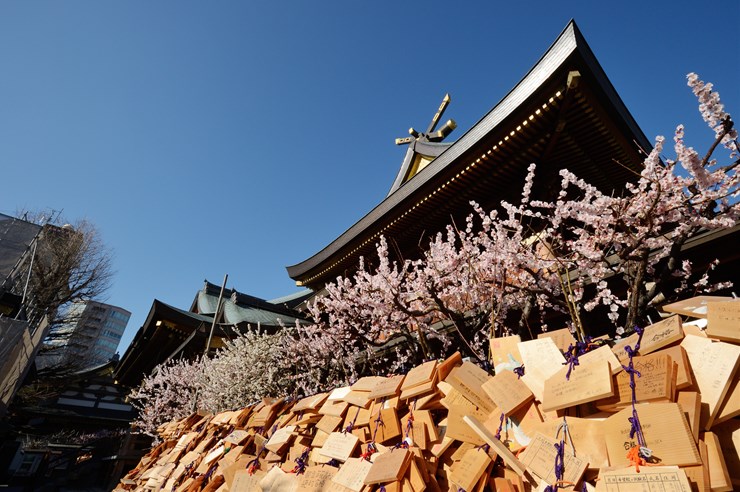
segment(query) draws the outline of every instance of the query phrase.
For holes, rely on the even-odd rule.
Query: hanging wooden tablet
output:
[[[534,395],[519,377],[511,371],[502,371],[484,383],[481,387],[498,408],[498,410],[508,415],[515,412],[534,399]]]
[[[377,399],[400,395],[400,388],[405,377],[404,375],[398,375],[384,378],[376,383],[371,390],[368,396],[371,399]]]
[[[557,452],[555,445],[559,440],[554,439],[537,432],[529,445],[519,456],[520,461],[530,471],[552,486],[557,479],[555,473],[553,464],[555,460]],[[563,461],[564,471],[563,480],[575,484],[579,482],[588,465],[587,461],[579,457],[574,456],[566,441],[566,446],[563,456]]]
[[[708,464],[710,480],[710,487],[713,492],[728,492],[733,490],[733,487],[729,472],[718,437],[712,432],[706,432],[703,439],[707,446],[708,456]]]
[[[728,389],[723,402],[720,406],[713,426],[726,421],[740,414],[740,369],[738,369]]]
[[[652,454],[663,465],[695,465],[700,463],[700,457],[688,423],[680,406],[675,403],[647,403],[635,405],[637,410],[648,448],[652,450]],[[627,457],[627,451],[637,444],[636,438],[630,438],[630,423],[628,419],[632,416],[632,408],[628,407],[606,419],[603,424],[603,431],[611,466],[626,466],[630,463]]]
[[[641,467],[638,473],[634,467],[606,471],[600,474],[596,490],[598,492],[638,492],[651,491],[692,492],[684,471],[677,467],[660,467]]]
[[[563,366],[565,359],[551,338],[545,338],[518,343],[518,348],[524,364],[525,373],[522,377],[523,382],[528,386],[539,402],[543,402],[544,383],[547,379],[559,371]]]
[[[460,366],[453,368],[445,380],[449,384],[471,402],[484,411],[490,413],[495,408],[495,404],[481,388],[482,385],[491,378],[485,371],[474,364],[466,361]]]
[[[346,462],[340,466],[339,470],[332,480],[335,484],[343,486],[355,492],[361,492],[365,486],[364,481],[372,466],[372,463],[362,458],[349,458]]]
[[[330,466],[315,466],[313,467],[307,467],[303,474],[298,477],[295,492],[323,492],[331,490],[332,480],[338,472],[337,468]]]
[[[538,334],[537,339],[547,338],[551,338],[559,350],[565,354],[570,346],[575,345],[576,340],[571,332],[568,328],[564,328]]]
[[[522,365],[522,359],[518,349],[518,343],[522,342],[518,334],[510,336],[492,338],[489,340],[490,346],[491,362],[494,368],[494,372],[497,374],[504,370],[513,371],[513,369]]]
[[[638,355],[646,355],[680,341],[684,336],[681,320],[679,316],[671,316],[671,317],[649,326],[645,327],[639,353]],[[617,343],[612,350],[620,361],[624,363],[629,359],[628,355],[625,349],[627,345],[634,348],[638,338],[637,332],[633,334]]]
[[[568,366],[563,367],[545,381],[542,403],[542,409],[546,412],[558,410],[574,406],[579,404],[598,400],[607,396],[611,396],[614,392],[610,366],[606,359],[588,364],[578,365],[571,370]],[[570,379],[565,378],[570,370]]]
[[[465,454],[463,459],[453,465],[449,480],[464,490],[472,490],[479,480],[491,462],[491,459],[486,451],[479,447],[468,450]]]
[[[639,372],[640,376],[635,378],[636,385],[635,392],[637,402],[672,401],[675,384],[674,363],[670,355],[661,352],[633,358],[634,368]],[[631,405],[632,395],[632,390],[630,386],[630,376],[625,370],[614,376],[614,395],[597,401],[595,407],[607,411],[615,411]]]
[[[585,418],[571,417],[567,417],[568,429],[571,438],[575,449],[575,455],[588,463],[588,469],[598,469],[609,465],[609,459],[606,444],[603,433],[603,421]],[[546,436],[555,436],[562,422],[562,418],[558,420],[545,422],[534,425],[533,436],[537,431]]]
[[[720,302],[707,302],[707,325],[706,334],[710,337],[730,342],[740,343],[740,300],[735,299],[730,301]]]
[[[365,484],[373,484],[386,482],[397,481],[404,475],[410,463],[412,456],[408,450],[403,448],[397,448],[378,455],[375,459],[364,481]]]
[[[696,318],[706,318],[708,312],[707,303],[712,302],[720,302],[733,300],[733,297],[719,296],[713,296],[701,295],[662,306],[663,311]]]
[[[359,442],[358,438],[354,435],[350,433],[336,432],[332,432],[324,443],[319,454],[342,461],[346,461],[353,453]]]
[[[688,334],[681,344],[688,356],[702,400],[702,411],[701,424],[704,429],[710,429],[719,411],[740,363],[740,346],[734,345],[724,342],[714,342],[710,339],[705,339]]]

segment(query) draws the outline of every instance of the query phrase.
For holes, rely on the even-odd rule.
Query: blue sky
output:
[[[687,124],[687,141],[703,149],[712,135],[703,126],[684,76],[690,70],[716,85],[728,110],[740,114],[740,76],[737,32],[740,2],[723,0],[706,4],[680,1],[632,2],[461,2],[255,1],[192,2],[188,1],[4,1],[0,3],[0,168],[2,172],[1,212],[12,215],[17,209],[60,209],[69,220],[85,218],[96,224],[115,255],[116,280],[106,300],[134,313],[119,350],[123,351],[144,320],[154,298],[186,309],[205,278],[217,284],[229,273],[229,286],[269,300],[298,290],[284,268],[310,257],[365,214],[387,194],[406,150],[392,143],[411,126],[424,130],[445,92],[453,98],[446,115],[459,123],[451,138],[459,136],[485,114],[517,83],[573,17],[620,95],[648,137],[671,135],[677,123]]]

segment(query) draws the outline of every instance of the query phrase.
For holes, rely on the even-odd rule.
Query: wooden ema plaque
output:
[[[414,420],[411,423],[411,428],[409,434],[411,441],[410,445],[417,446],[422,449],[428,449],[430,441],[426,425],[422,422]]]
[[[673,362],[677,364],[677,372],[675,384],[677,390],[691,388],[694,384],[692,373],[687,354],[683,348],[679,345],[675,345],[670,347],[664,348],[652,354],[666,354],[670,356]]]
[[[401,386],[405,377],[404,375],[398,375],[385,378],[377,383],[370,392],[368,396],[369,399],[374,399],[385,398],[399,395]]]
[[[731,342],[740,343],[740,300],[734,300],[722,302],[707,302],[707,327],[706,332],[710,337]]]
[[[606,360],[609,364],[612,375],[614,375],[622,371],[622,365],[614,353],[609,346],[604,345],[579,356],[579,364],[586,364],[602,360]]]
[[[336,484],[345,487],[355,492],[361,492],[365,486],[364,481],[372,466],[372,462],[366,460],[362,458],[350,458],[340,467],[338,472],[331,480]]]
[[[352,390],[348,394],[343,397],[342,401],[346,402],[353,406],[363,408],[368,408],[372,401],[370,398],[370,392]],[[349,414],[353,409],[350,408]]]
[[[364,480],[364,484],[372,484],[396,481],[400,480],[409,466],[412,455],[409,450],[402,448],[397,448],[378,455],[374,460],[370,469]]]
[[[510,371],[502,371],[484,383],[481,387],[484,391],[496,405],[500,411],[507,415],[515,412],[521,408],[534,398],[534,395],[519,377]]]
[[[458,351],[437,365],[437,369],[438,381],[445,381],[447,377],[453,368],[458,366],[463,363],[461,353]]]
[[[675,386],[674,371],[674,363],[669,355],[664,353],[654,353],[644,356],[637,356],[633,357],[634,368],[641,373],[639,377],[635,374],[635,394],[638,402],[673,401],[673,390]],[[608,411],[618,410],[631,405],[632,393],[630,386],[630,375],[624,371],[614,377],[614,395],[596,402],[597,408]]]
[[[488,413],[492,412],[496,405],[480,387],[491,378],[486,372],[471,362],[464,362],[462,365],[454,368],[445,380],[448,383],[468,400],[484,411]]]
[[[666,305],[662,307],[663,311],[696,318],[707,318],[708,309],[707,304],[710,302],[720,302],[733,300],[733,297],[711,296],[698,296]]]
[[[408,400],[412,398],[418,398],[424,396],[435,396],[429,394],[433,393],[436,388],[437,378],[436,373],[432,379],[426,382],[411,387],[401,391],[400,398],[402,400]]]
[[[297,412],[309,410],[315,410],[319,409],[324,402],[328,397],[328,393],[322,393],[315,395],[304,398],[298,401],[295,405],[292,410],[293,412]]]
[[[498,439],[477,419],[471,416],[465,416],[464,421],[490,446],[492,451],[496,453],[504,462],[508,466],[521,476],[525,476],[527,472],[526,468],[516,456]]]
[[[366,376],[361,378],[351,386],[351,390],[360,391],[365,391],[370,392],[374,387],[383,382],[386,378],[379,376]]]
[[[557,347],[561,352],[565,353],[571,345],[575,345],[576,340],[568,328],[558,329],[559,330],[550,331],[538,334],[538,339],[547,338],[551,338]]]
[[[473,489],[480,479],[492,461],[487,452],[480,448],[472,448],[467,451],[461,460],[453,464],[449,479],[460,488],[467,491]]]
[[[342,429],[346,429],[349,424],[353,422],[353,428],[368,426],[373,415],[369,408],[350,407],[346,415],[345,416],[343,424],[341,425]],[[375,412],[376,416],[377,412]]]
[[[596,492],[641,492],[650,491],[693,492],[684,471],[677,467],[657,466],[659,467],[640,467],[639,474],[634,467],[606,471],[600,474],[600,479],[596,487]]]
[[[438,431],[437,426],[429,410],[418,410],[414,412],[414,422],[418,422],[424,424],[427,434],[429,437],[430,441],[435,442],[439,440],[440,436]]]
[[[698,392],[688,391],[681,391],[677,393],[677,401],[685,415],[693,436],[695,442],[698,442],[700,429],[701,403],[701,397]]]
[[[709,471],[710,485],[712,491],[727,492],[733,490],[732,482],[719,440],[716,434],[707,431],[704,435],[704,441],[707,447],[707,459]]]
[[[557,452],[555,444],[559,442],[538,432],[535,435],[532,441],[520,455],[520,459],[529,471],[541,478],[550,485],[553,485],[557,480],[554,469],[554,464]],[[588,463],[584,460],[573,455],[567,441],[563,457],[564,473],[563,480],[577,485],[587,467]]]
[[[403,491],[414,492],[423,492],[426,488],[426,484],[430,481],[430,477],[426,468],[426,466],[422,458],[418,458],[415,454],[410,461],[409,467],[404,478],[403,487]]]
[[[325,415],[336,416],[340,417],[344,415],[349,405],[349,404],[343,401],[339,401],[327,400],[322,406],[319,410],[318,414]]]
[[[706,445],[703,441],[699,441],[698,446],[702,463],[702,465],[686,466],[681,468],[685,473],[692,491],[693,492],[711,492],[709,480],[709,468],[703,464],[708,462],[708,454]]]
[[[315,425],[315,427],[320,430],[329,434],[337,429],[342,422],[343,421],[342,417],[331,416],[329,415],[324,415]]]
[[[478,411],[478,407],[473,403],[471,402],[459,392],[453,388],[450,388],[445,397],[440,400],[440,403],[443,407],[448,409],[455,408],[467,409],[471,411]]]
[[[527,385],[535,396],[537,400],[542,401],[544,392],[544,381],[559,371],[563,366],[565,359],[551,338],[544,338],[519,343],[518,348],[523,360],[525,371],[522,381]]]
[[[717,424],[728,420],[740,414],[740,369],[738,369],[733,380],[730,385],[726,395],[724,401],[721,405],[714,423]]]
[[[660,460],[660,464],[683,466],[700,464],[701,460],[688,423],[680,406],[675,403],[646,403],[636,405],[639,418],[648,447],[655,458]],[[611,466],[626,466],[630,464],[626,453],[637,443],[636,438],[630,438],[630,423],[628,419],[632,416],[632,408],[628,407],[606,419],[603,424],[604,436]]]
[[[338,471],[335,467],[328,466],[315,467],[307,467],[304,472],[304,473],[298,476],[296,492],[322,492],[331,490],[332,480],[336,475]]]
[[[499,337],[490,339],[490,352],[492,365],[494,366],[494,372],[497,374],[504,370],[513,371],[513,369],[522,365],[522,359],[518,349],[518,344],[522,341],[518,334],[513,336]]]
[[[401,435],[401,428],[396,409],[394,407],[380,410],[381,423],[375,422],[378,417],[378,412],[373,413],[369,424],[369,428],[371,435],[371,440],[373,435],[375,436],[375,441],[379,443],[384,443]]]
[[[342,461],[346,461],[353,453],[359,441],[357,437],[350,433],[332,432],[324,443],[319,454]]]
[[[277,453],[282,447],[286,445],[291,441],[295,427],[293,426],[286,426],[275,431],[272,435],[269,440],[265,445],[266,449],[273,452]]]
[[[516,453],[520,449],[528,445],[538,425],[542,423],[542,418],[534,401],[531,401],[520,410],[510,415],[505,415],[505,420],[502,426],[501,439],[511,451]],[[501,423],[500,418],[500,411],[498,414],[494,412],[484,423],[485,427],[489,429],[497,429]]]
[[[237,471],[234,475],[231,484],[227,484],[229,492],[262,492],[263,489],[261,488],[260,483],[265,476],[266,472],[258,470],[253,474],[250,474],[246,468]]]
[[[401,392],[408,390],[416,386],[427,383],[433,379],[436,373],[437,364],[437,360],[432,360],[415,367],[408,372],[401,386]]]
[[[569,369],[568,365],[564,367],[545,381],[542,408],[546,412],[567,408],[583,403],[594,401],[613,394],[613,385],[610,366],[607,361],[603,360],[588,364],[575,366],[570,373],[570,379],[566,379],[566,375]]]
[[[684,337],[681,321],[679,316],[673,316],[655,324],[647,326],[644,330],[643,336],[640,347],[639,355],[646,355],[679,341]],[[633,334],[616,344],[612,349],[619,360],[623,363],[627,361],[629,357],[625,349],[628,344],[633,350],[640,336],[636,333]]]
[[[352,389],[350,386],[343,387],[337,388],[331,391],[327,399],[330,402],[335,402],[343,399]],[[370,390],[365,390],[368,391]]]
[[[325,442],[328,438],[330,434],[323,431],[319,429],[317,429],[311,444],[312,448],[318,448],[322,447]]]
[[[588,463],[588,469],[599,469],[609,465],[608,453],[603,433],[603,421],[585,418],[571,417],[567,417],[568,428],[575,450],[575,455],[581,459]],[[535,435],[537,431],[545,436],[555,436],[561,423],[563,418],[536,424],[531,434]],[[568,443],[570,447],[570,440]]]
[[[477,446],[484,444],[484,440],[463,420],[466,415],[474,416],[481,421],[485,421],[490,413],[477,410],[464,409],[457,407],[451,407],[448,412],[445,436],[463,442],[472,444]]]
[[[718,414],[721,406],[728,391],[740,363],[740,346],[734,345],[724,342],[712,342],[712,340],[690,335],[687,335],[681,345],[685,349],[691,365],[702,400],[702,413],[701,422],[704,429],[709,430]]]
[[[732,482],[736,488],[740,487],[740,420],[734,419],[719,425],[715,426],[714,431],[719,440],[719,449],[722,450],[724,459]]]

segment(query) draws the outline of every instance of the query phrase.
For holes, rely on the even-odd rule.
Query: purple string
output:
[[[376,423],[376,425],[373,434],[372,442],[374,443],[376,439],[377,433],[378,430],[380,426],[384,426],[384,425],[381,414],[382,410],[384,404],[386,399],[384,397],[381,402],[377,417],[374,422]]]
[[[294,471],[297,475],[303,474],[305,471],[305,469],[308,465],[308,459],[311,447],[307,447],[299,457],[295,460],[296,464]]]
[[[204,476],[204,479],[202,483],[204,483],[208,482],[211,476],[215,471],[218,466],[218,462],[214,462],[216,463],[213,463]]]
[[[638,335],[638,340],[634,348],[628,345],[625,346],[625,351],[629,357],[629,362],[628,366],[622,365],[623,369],[629,374],[630,378],[632,416],[627,419],[631,424],[630,435],[630,439],[637,437],[637,441],[640,448],[640,454],[646,459],[650,457],[650,452],[647,448],[642,428],[636,408],[637,399],[636,396],[636,389],[635,376],[641,377],[641,373],[634,368],[633,358],[639,351],[642,338],[644,333],[644,329],[640,327],[635,327],[635,331]]]
[[[513,370],[513,371],[516,375],[517,373],[518,379],[519,379],[525,375],[525,369],[524,365],[520,365],[522,366],[516,367]]]
[[[347,426],[344,431],[345,434],[350,433],[351,433],[354,427],[355,422],[358,417],[359,413],[361,407],[358,406],[357,409],[356,414],[352,421]]]
[[[554,468],[556,480],[554,485],[549,485],[545,488],[545,492],[556,492],[560,489],[558,484],[562,482],[564,475],[565,468],[564,467],[564,452],[565,444],[564,437],[559,443],[555,443],[556,453]]]
[[[501,440],[501,434],[505,417],[505,414],[502,412],[500,416],[500,422],[496,433],[495,436],[496,439]]]
[[[413,413],[416,409],[416,406],[417,398],[414,399],[413,406],[409,408],[409,416],[407,420],[406,430],[405,433],[405,437],[409,438],[409,433],[411,432],[414,419],[414,417]]]
[[[260,468],[259,457],[266,449],[266,445],[269,440],[266,435],[266,439],[264,443],[261,448],[256,455],[255,459],[251,460],[246,464],[246,468],[250,471],[250,476],[256,470]],[[272,427],[270,437],[274,434],[277,430],[278,425],[276,424]],[[261,432],[264,428],[260,426],[259,431]]]
[[[570,344],[568,348],[565,353],[566,358],[566,362],[562,363],[568,365],[568,370],[566,374],[566,380],[569,380],[571,373],[575,366],[579,366],[579,356],[584,354],[587,350],[589,344],[585,343],[576,341],[575,344]]]
[[[583,342],[576,341],[575,344],[570,344],[565,353],[566,360],[565,364],[569,366],[566,376],[566,380],[568,380],[574,367],[579,365],[579,357],[590,351],[595,347],[602,346],[598,343],[594,343],[591,337],[587,336]]]

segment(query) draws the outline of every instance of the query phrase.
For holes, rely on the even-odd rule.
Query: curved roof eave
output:
[[[543,85],[561,69],[576,52],[601,87],[613,108],[630,130],[639,144],[646,148],[652,147],[620,98],[577,27],[572,19],[556,40],[520,82],[491,110],[458,140],[412,179],[400,187],[337,238],[317,253],[300,263],[285,268],[293,280],[298,280],[329,259],[383,217],[392,213],[396,206],[430,181],[443,170],[467,152],[486,135],[491,132],[522,105]]]

